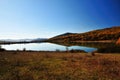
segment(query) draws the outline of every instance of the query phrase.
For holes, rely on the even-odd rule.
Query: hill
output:
[[[47,41],[58,42],[71,42],[75,41],[73,42],[80,41],[114,41],[112,40],[116,41],[120,36],[120,26],[114,26],[114,27],[102,29],[96,30],[91,31],[83,33],[67,33],[57,36],[51,38]]]

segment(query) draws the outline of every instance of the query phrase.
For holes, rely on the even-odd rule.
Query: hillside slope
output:
[[[104,41],[113,40],[117,40],[120,36],[120,26],[115,26],[117,27],[114,27],[102,29],[91,31],[84,33],[75,33],[71,34],[73,33],[66,34],[66,33],[61,35],[50,38],[49,41],[61,42],[65,41],[64,42],[79,41]]]

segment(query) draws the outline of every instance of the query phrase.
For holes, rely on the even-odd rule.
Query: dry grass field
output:
[[[17,52],[13,51],[9,52],[7,51],[5,52],[0,52],[0,80],[120,80],[120,54],[101,54],[96,53],[95,57],[88,53],[74,53],[48,52]]]

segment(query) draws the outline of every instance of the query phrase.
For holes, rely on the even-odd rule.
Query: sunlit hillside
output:
[[[116,26],[118,27],[114,27],[102,29],[91,31],[84,33],[72,33],[74,34],[70,33],[68,34],[64,34],[48,39],[51,41],[68,41],[66,42],[73,41],[102,41],[113,40],[117,40],[120,36],[120,26]]]

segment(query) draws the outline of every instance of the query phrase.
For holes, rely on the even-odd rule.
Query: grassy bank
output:
[[[0,80],[119,80],[120,78],[120,54],[97,54],[94,56],[89,55],[91,54],[83,53],[68,53],[50,52],[0,52]]]

